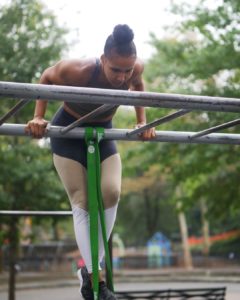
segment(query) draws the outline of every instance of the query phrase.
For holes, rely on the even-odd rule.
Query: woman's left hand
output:
[[[150,139],[152,139],[156,137],[156,134],[154,126],[153,128],[147,129],[144,131],[140,133],[139,134],[140,137],[147,140]],[[135,129],[140,128],[146,125],[147,124],[141,123],[139,124],[138,124],[134,127],[137,128]]]

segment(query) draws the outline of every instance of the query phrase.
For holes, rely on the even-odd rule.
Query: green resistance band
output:
[[[96,127],[98,128],[87,127],[85,130],[85,140],[87,144],[87,179],[88,201],[88,207],[90,219],[90,234],[91,252],[93,271],[93,282],[94,300],[98,300],[99,288],[99,278],[98,274],[99,270],[99,263],[98,254],[99,250],[98,231],[98,216],[99,216],[105,252],[105,257],[108,280],[109,284],[109,288],[114,292],[113,283],[112,268],[107,238],[105,220],[104,209],[101,191],[101,181],[100,162],[99,143],[104,135],[104,128]],[[97,133],[94,136],[94,130]]]

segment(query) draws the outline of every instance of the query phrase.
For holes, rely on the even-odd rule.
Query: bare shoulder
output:
[[[94,58],[89,58],[87,59],[76,59],[62,60],[59,62],[54,66],[55,72],[62,83],[68,85],[85,86],[91,77],[91,75],[95,67],[96,63],[96,59]]]
[[[144,69],[144,64],[142,60],[138,58],[137,58],[134,69],[134,74],[132,75],[141,75],[143,73]]]
[[[130,83],[130,84],[133,90],[134,89],[138,86],[142,86],[143,83],[142,78],[142,74],[144,70],[144,65],[143,61],[137,58],[134,68]]]

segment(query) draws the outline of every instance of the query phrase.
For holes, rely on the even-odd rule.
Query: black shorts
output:
[[[86,143],[84,139],[55,138],[51,138],[51,148],[53,153],[58,155],[64,157],[77,161],[87,168],[87,147]],[[99,142],[100,160],[101,162],[110,156],[117,153],[116,142],[111,140],[103,140]],[[67,126],[77,119],[71,115],[67,112],[61,107],[56,114],[52,120],[51,125],[60,126]],[[89,123],[85,123],[80,125],[79,127],[95,127],[112,128],[112,121],[106,121],[108,122]]]

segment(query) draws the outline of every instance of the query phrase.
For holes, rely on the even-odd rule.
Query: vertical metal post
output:
[[[112,235],[111,233],[108,243],[110,257],[112,272],[113,275],[113,254],[112,239]],[[109,273],[108,275],[107,271],[106,272],[106,284],[109,289],[110,287],[110,282]],[[107,270],[107,269],[105,266],[105,270]]]
[[[10,226],[9,243],[10,247],[9,256],[9,289],[8,300],[15,300],[15,293],[16,275],[16,259],[17,255],[18,235],[18,231],[17,227],[18,217],[14,216],[11,217]]]

